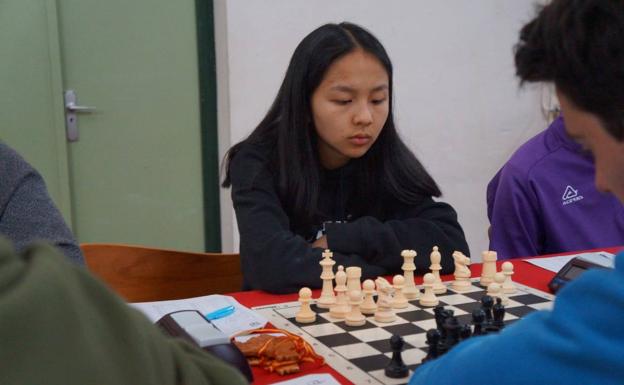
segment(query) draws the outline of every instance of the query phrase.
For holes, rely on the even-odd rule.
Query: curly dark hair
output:
[[[516,73],[522,83],[540,81],[554,82],[557,89],[569,98],[577,107],[598,116],[609,133],[619,140],[624,140],[624,0],[554,0],[549,4],[537,10],[539,15],[521,29],[519,41],[515,48]]]

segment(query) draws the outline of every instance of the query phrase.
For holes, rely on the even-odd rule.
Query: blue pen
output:
[[[234,313],[235,309],[236,308],[232,305],[225,307],[209,313],[205,315],[205,318],[209,320],[214,320],[228,316]]]

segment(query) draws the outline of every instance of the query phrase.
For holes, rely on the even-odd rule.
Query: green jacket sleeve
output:
[[[86,271],[69,263],[48,245],[31,245],[20,255],[15,254],[8,242],[0,238],[0,339],[1,343],[0,358],[3,368],[0,372],[0,383],[5,384],[180,384],[243,384],[247,382],[238,371],[217,358],[185,342],[167,337],[143,315],[130,307]]]

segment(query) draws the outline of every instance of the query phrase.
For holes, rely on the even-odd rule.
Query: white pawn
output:
[[[512,263],[507,261],[502,264],[502,272],[505,276],[505,280],[502,286],[503,292],[507,294],[512,294],[516,292],[516,287],[512,280],[513,271],[514,267]]]
[[[364,299],[360,307],[360,311],[364,314],[370,315],[374,314],[377,309],[377,305],[374,301],[373,296],[375,293],[375,283],[370,279],[368,279],[363,282],[362,286],[363,286]]]
[[[386,280],[381,277],[377,279],[378,291],[378,300],[377,304],[378,308],[374,315],[375,321],[382,323],[388,323],[392,322],[396,320],[396,316],[392,308],[392,288]]]
[[[500,297],[501,288],[499,284],[495,282],[493,282],[488,285],[486,294],[493,298],[495,302],[497,297]],[[502,297],[501,300],[502,302]]]
[[[503,287],[503,285],[505,281],[505,275],[501,272],[497,272],[494,277],[494,280],[499,286],[500,287],[498,296],[501,298],[501,302],[503,305],[507,305],[509,301],[507,296],[504,292]]]
[[[349,303],[351,307],[350,312],[346,315],[345,320],[346,325],[351,326],[360,326],[364,325],[366,320],[365,316],[361,313],[360,309],[360,305],[362,302],[362,294],[360,290],[353,290],[349,292]]]
[[[333,254],[330,250],[326,249],[322,254],[323,258],[319,263],[322,267],[322,273],[320,277],[323,281],[321,294],[317,302],[317,307],[327,309],[331,307],[336,301],[336,300],[333,288],[333,280],[335,276],[333,272],[333,266],[336,262],[332,258]]]
[[[346,282],[347,278],[346,274],[342,265],[340,265],[335,275],[336,284],[335,288],[336,294],[336,302],[330,306],[330,311],[329,313],[331,317],[339,319],[344,319],[350,308],[349,306],[346,292],[347,292]]]
[[[393,279],[394,296],[392,304],[392,307],[396,309],[402,309],[408,307],[408,302],[407,298],[403,294],[404,283],[405,281],[403,275],[395,275]]]
[[[404,277],[405,285],[403,289],[403,293],[405,297],[409,300],[418,299],[420,296],[420,291],[415,284],[414,277],[414,271],[417,269],[414,263],[414,259],[417,254],[415,250],[404,250],[400,253],[404,260],[402,267],[403,272],[404,270]]]
[[[441,255],[438,250],[438,246],[434,246],[430,256],[431,265],[430,266],[431,271],[434,277],[433,290],[435,294],[441,294],[446,293],[447,289],[445,285],[442,282],[440,276],[440,271],[442,267],[440,263],[441,261]]]
[[[494,251],[483,251],[482,254],[483,265],[482,268],[482,272],[480,280],[480,284],[483,286],[488,287],[488,285],[494,281],[494,275],[496,272],[496,267],[497,253]]]
[[[303,287],[299,292],[299,301],[301,305],[300,311],[296,313],[296,321],[300,323],[313,323],[316,319],[316,315],[311,309],[310,305],[312,294],[311,290],[307,287]]]
[[[432,273],[428,273],[424,275],[423,279],[424,293],[421,298],[419,302],[421,306],[429,307],[438,306],[439,302],[433,290],[433,286],[435,278]]]

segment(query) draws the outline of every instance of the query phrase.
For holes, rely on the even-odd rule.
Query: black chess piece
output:
[[[485,319],[484,324],[490,325],[492,322],[493,317],[492,316],[492,308],[494,304],[494,301],[492,297],[488,295],[486,295],[481,298],[482,308],[485,313]]]
[[[404,341],[402,337],[398,335],[393,335],[390,339],[390,345],[393,353],[391,360],[385,369],[385,375],[391,378],[403,378],[408,376],[409,371],[402,359],[401,354],[404,345]]]
[[[428,350],[427,355],[422,361],[423,363],[430,360],[437,358],[440,354],[438,348],[441,337],[441,332],[437,329],[429,329],[426,334],[426,343],[428,346]]]
[[[483,325],[485,321],[485,313],[483,309],[479,308],[475,308],[472,312],[472,319],[474,327],[473,334],[473,336],[477,336],[480,335],[485,334],[484,332]]]
[[[451,316],[445,320],[444,327],[446,334],[446,338],[444,342],[445,347],[447,352],[450,349],[459,342],[459,337],[461,325],[458,322],[457,317]]]
[[[466,340],[472,336],[472,332],[471,327],[469,324],[464,324],[460,326],[459,333],[459,337],[460,341]]]
[[[503,304],[502,306],[502,302],[501,298],[497,297],[496,300],[496,304],[494,304],[493,309],[493,319],[492,326],[496,328],[499,331],[503,329],[505,325],[504,324],[505,308]]]
[[[439,331],[442,331],[445,317],[443,313],[445,309],[443,305],[437,305],[433,310],[436,323],[436,326]]]

